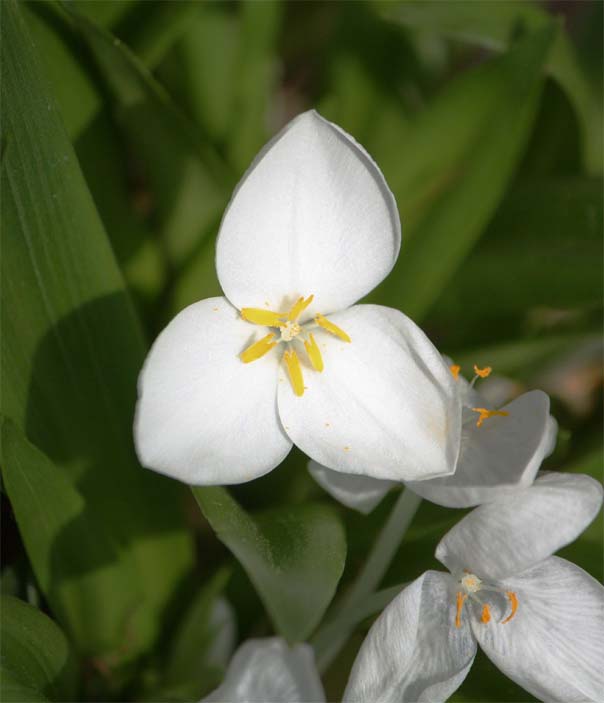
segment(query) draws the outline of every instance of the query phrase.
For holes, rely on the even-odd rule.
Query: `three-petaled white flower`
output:
[[[474,385],[477,379],[487,377],[492,369],[474,367],[475,375],[470,383],[460,373],[460,367],[447,359],[463,408],[463,421],[460,430],[460,451],[450,468],[449,476],[427,480],[405,482],[415,493],[435,503],[449,507],[465,508],[491,501],[519,487],[531,485],[544,458],[548,456],[555,446],[557,423],[549,413],[549,397],[541,391],[535,390],[525,393],[496,411],[490,402],[477,391]],[[365,513],[370,512],[396,483],[372,478],[368,470],[365,476],[353,476],[333,471],[311,460],[308,467],[315,480],[335,498],[344,504]]]
[[[408,703],[412,701],[444,701],[459,687],[471,667],[479,643],[492,662],[510,678],[542,701],[578,702],[600,700],[604,686],[604,587],[582,569],[552,554],[580,534],[594,518],[602,504],[602,486],[588,476],[551,473],[537,479],[533,485],[476,508],[445,535],[437,547],[436,556],[452,573],[429,571],[405,588],[374,623],[357,657],[343,700],[348,703]]]
[[[279,465],[295,442],[306,454],[331,469],[386,479],[409,480],[451,474],[458,454],[461,409],[453,377],[429,340],[414,323],[397,310],[373,305],[353,305],[387,275],[397,259],[401,238],[396,204],[377,165],[349,135],[311,110],[295,119],[263,149],[237,188],[223,218],[217,242],[216,269],[226,297],[203,300],[186,308],[169,324],[154,343],[140,377],[135,432],[136,449],[142,464],[192,484],[228,484],[254,479]]]
[[[230,662],[224,681],[217,689],[203,699],[202,703],[323,703],[325,696],[315,663],[313,650],[308,644],[299,644],[289,648],[282,638],[271,638],[247,640],[240,646]]]

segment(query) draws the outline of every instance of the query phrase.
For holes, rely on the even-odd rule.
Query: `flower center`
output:
[[[455,627],[460,629],[463,607],[465,602],[468,598],[480,607],[480,617],[482,623],[487,624],[491,621],[491,617],[490,606],[482,601],[476,594],[482,590],[505,594],[510,603],[511,613],[499,624],[505,624],[511,621],[518,609],[518,598],[515,592],[509,591],[484,583],[482,579],[465,569],[464,574],[458,581],[460,589],[456,594],[456,608]]]
[[[477,427],[481,427],[486,419],[488,419],[494,416],[507,416],[510,414],[506,411],[494,410],[490,410],[486,408],[481,408],[477,407],[470,410],[479,414],[476,425]],[[491,373],[493,369],[489,366],[480,368],[476,365],[473,366],[475,374],[470,384],[473,387],[477,380],[487,378]],[[461,369],[460,365],[454,364],[449,367],[451,373],[456,381],[458,381]]]
[[[321,314],[316,314],[313,320],[300,325],[299,318],[315,298],[312,294],[309,298],[300,297],[287,312],[278,312],[257,308],[241,308],[241,315],[243,319],[254,324],[278,329],[278,339],[277,332],[272,332],[258,340],[244,350],[240,355],[242,363],[249,363],[260,358],[279,344],[284,343],[288,346],[282,356],[294,393],[299,396],[303,395],[305,388],[299,356],[292,347],[294,342],[301,343],[313,369],[321,373],[324,367],[321,351],[311,331],[318,326],[347,343],[352,342],[348,334]]]

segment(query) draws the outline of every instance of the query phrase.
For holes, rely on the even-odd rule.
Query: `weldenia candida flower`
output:
[[[549,397],[539,389],[527,392],[497,410],[475,387],[476,381],[489,375],[492,369],[474,367],[475,375],[470,383],[460,374],[460,367],[446,360],[454,379],[463,409],[459,454],[450,466],[449,476],[419,481],[406,481],[406,485],[419,495],[435,503],[449,507],[470,507],[501,497],[504,493],[532,483],[542,462],[554,449],[558,424],[549,413]],[[396,482],[374,479],[367,470],[366,476],[351,476],[341,472],[334,472],[312,460],[308,467],[316,481],[335,498],[344,504],[365,513],[371,511]]]
[[[322,703],[326,699],[316,667],[312,648],[306,644],[299,644],[289,648],[282,638],[250,639],[239,647],[230,663],[224,680],[220,687],[203,699],[203,703]]]
[[[578,702],[600,700],[604,685],[604,587],[582,569],[551,554],[578,536],[594,518],[602,505],[602,486],[588,476],[551,473],[537,479],[533,485],[476,508],[445,535],[437,547],[436,556],[449,570],[449,574],[430,570],[404,589],[387,607],[373,625],[357,657],[344,698],[344,702],[408,703],[412,701],[443,702],[459,687],[471,667],[478,643],[494,664],[510,678],[542,701]]]
[[[254,479],[282,462],[293,444],[330,469],[400,480],[445,475],[451,471],[458,453],[461,411],[454,378],[428,339],[412,321],[396,310],[374,305],[353,305],[387,275],[397,259],[401,238],[396,204],[377,165],[350,136],[312,111],[297,117],[262,150],[237,188],[223,218],[217,242],[216,266],[225,297],[203,300],[186,308],[165,328],[152,347],[140,377],[135,439],[141,464],[193,484],[229,484]]]

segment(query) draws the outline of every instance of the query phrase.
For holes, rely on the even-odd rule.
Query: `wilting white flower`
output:
[[[490,375],[491,368],[475,368],[475,376],[471,384],[464,379],[458,366],[448,361],[463,408],[459,456],[451,464],[448,476],[426,480],[405,482],[414,492],[435,503],[449,507],[470,507],[489,501],[521,486],[529,486],[533,481],[543,460],[550,454],[555,445],[558,424],[549,413],[549,397],[541,391],[535,390],[525,393],[499,409],[493,409],[490,404],[474,387],[475,380]],[[366,476],[351,476],[341,472],[335,472],[311,460],[308,467],[315,480],[335,498],[344,504],[365,513],[371,511],[397,482],[376,479],[366,470]]]
[[[250,639],[240,646],[230,663],[224,680],[220,687],[203,699],[203,703],[324,703],[325,696],[316,667],[312,648],[306,644],[298,644],[290,649],[282,638]]]
[[[297,117],[262,150],[238,186],[223,219],[218,237],[216,261],[218,276],[226,297],[202,300],[179,313],[154,342],[140,377],[134,439],[141,464],[193,484],[227,484],[250,480],[270,471],[284,459],[294,443],[329,469],[398,480],[446,475],[452,471],[459,449],[460,404],[450,372],[423,332],[400,312],[379,305],[353,305],[389,274],[400,249],[400,225],[396,204],[377,165],[350,136],[312,111]]]
[[[551,473],[537,479],[533,486],[476,508],[445,535],[437,547],[436,556],[449,570],[451,574],[429,571],[405,588],[374,623],[357,657],[344,698],[347,703],[408,703],[414,701],[443,702],[459,687],[472,665],[478,642],[491,661],[512,680],[543,701],[575,702],[600,700],[604,686],[604,587],[582,569],[551,554],[578,536],[595,517],[602,503],[602,486],[588,476]]]

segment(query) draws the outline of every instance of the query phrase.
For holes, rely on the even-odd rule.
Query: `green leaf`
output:
[[[128,654],[149,645],[159,626],[159,613],[192,562],[191,539],[182,526],[180,486],[141,469],[134,455],[131,434],[137,379],[146,348],[133,309],[89,193],[44,78],[17,3],[3,1],[2,81],[4,158],[2,163],[3,243],[2,307],[15,313],[5,319],[2,340],[2,410],[25,434],[77,487],[87,506],[93,506],[120,549],[122,565],[143,595],[136,607],[139,627],[128,644]],[[89,604],[101,622],[108,602]],[[125,642],[117,637],[112,645],[118,650]],[[89,652],[91,643],[80,641],[78,645]]]
[[[1,692],[0,698],[6,703],[14,701],[46,701],[47,697],[53,700],[71,700],[74,693],[75,680],[72,656],[68,642],[60,628],[49,618],[37,609],[16,598],[9,596],[2,596],[0,600],[0,637],[2,641]]]
[[[165,672],[164,692],[170,690],[185,693],[187,698],[197,700],[214,687],[219,685],[235,645],[236,629],[233,612],[227,601],[220,597],[230,576],[228,570],[221,570],[201,587],[185,613],[171,645]]]
[[[88,505],[72,483],[45,455],[33,446],[9,420],[2,419],[1,431],[2,447],[2,475],[28,556],[40,587],[57,615],[76,642],[84,643],[89,653],[109,651],[114,643],[125,637],[136,617],[139,601],[144,596],[131,562],[122,560],[118,546],[108,533],[101,516],[95,514],[94,505]],[[100,606],[104,617],[97,617]]]
[[[551,14],[535,4],[517,0],[486,3],[474,2],[451,2],[435,0],[428,2],[408,1],[400,3],[384,3],[386,17],[414,28],[437,33],[468,43],[472,43],[490,50],[503,51],[509,48],[516,32],[542,28],[551,22]],[[566,92],[573,105],[579,119],[583,134],[583,154],[586,165],[591,172],[602,173],[602,113],[600,101],[592,92],[566,33],[559,31],[545,67]]]
[[[196,250],[210,226],[216,226],[228,199],[233,179],[221,160],[198,135],[186,119],[176,108],[167,94],[140,61],[120,41],[79,14],[70,13],[71,18],[91,50],[115,103],[116,119],[147,176],[166,249],[174,265],[181,265]]]
[[[390,148],[389,153],[375,154],[397,199],[403,222],[403,248],[394,272],[370,299],[389,304],[393,299],[412,317],[418,318],[424,315],[483,231],[502,199],[527,142],[535,117],[543,82],[542,69],[554,36],[553,25],[522,38],[508,53],[463,74],[418,117],[414,126],[402,133],[399,149]]]
[[[315,505],[293,506],[271,510],[252,517],[245,512],[224,488],[192,488],[202,511],[219,538],[233,553],[245,569],[263,602],[277,630],[290,641],[302,641],[313,631],[333,597],[345,563],[346,543],[344,531],[335,513],[325,506]]]

